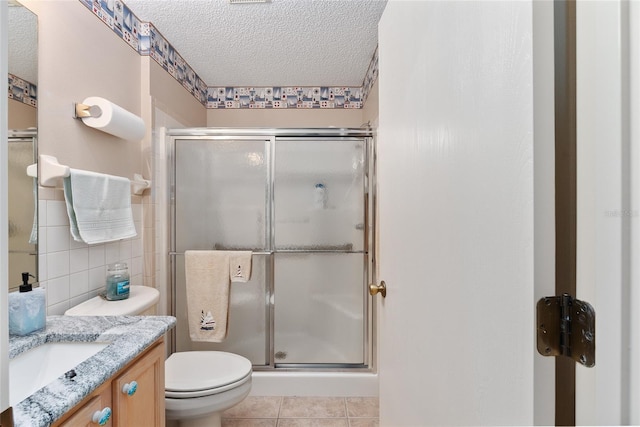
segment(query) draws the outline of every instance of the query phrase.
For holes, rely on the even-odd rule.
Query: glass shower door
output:
[[[8,241],[9,273],[9,291],[17,290],[22,272],[28,272],[35,276],[38,276],[37,265],[37,188],[34,184],[34,179],[25,174],[26,167],[36,161],[35,137],[8,137],[8,162],[7,166],[8,186],[8,197],[10,202],[8,207],[9,221]]]
[[[269,224],[269,140],[195,138],[175,140],[175,198],[174,239],[175,243],[174,272],[176,314],[178,320],[176,328],[176,347],[177,351],[200,350],[217,350],[233,352],[248,358],[255,366],[268,364],[268,336],[269,324],[265,297],[270,275],[270,264],[268,248]],[[231,289],[228,337],[223,343],[190,342],[186,315],[186,290],[183,253],[187,250],[212,250],[254,250],[251,280],[246,283],[233,283]]]
[[[366,193],[365,188],[366,156],[365,142],[361,139],[348,138],[330,139],[302,139],[278,138],[275,145],[274,194],[274,246],[275,250],[274,271],[274,357],[276,366],[333,364],[344,365],[361,365],[365,363],[365,302],[366,262],[365,219]]]

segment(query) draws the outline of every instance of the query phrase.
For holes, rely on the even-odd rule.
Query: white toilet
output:
[[[252,366],[250,360],[235,354],[216,351],[191,351],[174,353],[165,361],[165,411],[167,420],[176,420],[181,427],[220,427],[222,412],[241,402],[249,393],[251,389]],[[159,292],[154,288],[142,286],[131,286],[129,299],[117,301],[107,301],[97,296],[66,311],[65,315],[85,316],[90,315],[138,315],[153,308],[159,299]]]
[[[250,361],[243,357],[235,354],[215,351],[192,351],[174,353],[165,362],[165,408],[167,420],[179,420],[179,425],[190,427],[220,426],[222,412],[241,402],[250,393],[252,368]]]

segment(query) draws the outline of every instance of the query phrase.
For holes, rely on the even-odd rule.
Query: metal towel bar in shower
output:
[[[361,253],[365,251],[353,251],[353,243],[344,243],[346,244],[334,245],[304,245],[287,248],[277,249],[272,252],[277,253],[305,253],[328,252],[336,252]],[[256,249],[225,246],[217,243],[213,245],[215,250],[244,251],[260,251],[263,249]]]
[[[255,255],[270,255],[276,253],[294,254],[297,253],[346,253],[363,254],[367,252],[363,250],[353,251],[353,244],[349,243],[350,244],[319,246],[301,246],[296,248],[284,249],[279,249],[271,251],[261,249],[257,249],[242,247],[231,247],[218,244],[213,245],[215,250],[242,251],[251,251]],[[169,252],[169,255],[184,255],[184,252]]]
[[[273,254],[273,251],[252,251],[252,255],[269,255]],[[168,255],[173,256],[183,256],[184,254],[184,252],[169,252]],[[239,249],[233,249],[236,250],[241,250]],[[247,250],[251,250],[249,249],[244,249]]]

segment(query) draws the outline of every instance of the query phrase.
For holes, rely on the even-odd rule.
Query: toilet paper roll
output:
[[[83,123],[88,126],[123,139],[132,140],[139,140],[143,138],[145,134],[145,126],[143,120],[134,114],[103,98],[99,97],[88,97],[82,103],[89,106],[96,106],[100,108],[102,114],[98,117],[88,117],[82,118]]]

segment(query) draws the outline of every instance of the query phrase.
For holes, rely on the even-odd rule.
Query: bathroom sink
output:
[[[14,406],[29,396],[75,367],[108,346],[108,342],[66,342],[62,343],[47,343],[24,352],[9,361],[9,385],[10,405]]]

